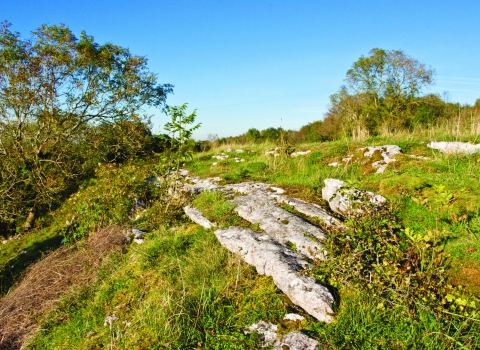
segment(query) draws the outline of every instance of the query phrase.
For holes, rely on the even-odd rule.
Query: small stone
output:
[[[193,221],[198,224],[207,229],[209,229],[215,226],[215,225],[206,218],[203,215],[201,211],[193,207],[187,206],[184,209],[185,214]]]
[[[145,232],[135,228],[133,230],[132,228],[132,233],[134,236],[134,238],[139,238],[144,237],[142,236],[146,233]]]
[[[104,326],[108,326],[107,325],[111,327],[114,321],[118,319],[118,317],[114,314],[107,316],[104,322]]]
[[[306,155],[312,152],[311,150],[306,150],[308,151],[303,151],[293,152],[290,156],[295,158],[296,157],[303,155]]]
[[[286,350],[284,349],[293,350],[317,350],[319,343],[314,339],[301,332],[293,332],[284,336],[280,344],[276,345],[274,349],[277,350]]]
[[[285,190],[281,188],[277,187],[270,186],[269,188],[278,194],[282,194],[285,193]]]
[[[226,154],[220,154],[222,155],[218,155],[212,156],[212,158],[220,160],[224,160],[228,158],[229,156]]]
[[[283,317],[283,320],[290,321],[300,321],[300,322],[304,320],[305,318],[302,316],[297,314],[291,313],[287,314]]]
[[[264,348],[265,347],[270,346],[277,342],[278,335],[277,332],[278,328],[276,325],[263,321],[258,322],[246,327],[245,333],[248,334],[255,332],[261,335]]]
[[[88,337],[86,338],[90,338],[96,335],[97,333],[98,332],[94,330],[89,332],[88,332],[86,336]]]
[[[410,157],[417,159],[426,160],[430,160],[430,158],[429,157],[414,155],[415,154],[411,154]]]

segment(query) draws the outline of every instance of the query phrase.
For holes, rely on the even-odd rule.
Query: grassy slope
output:
[[[67,296],[52,313],[43,319],[41,332],[31,341],[31,348],[64,348],[93,349],[106,347],[147,349],[163,348],[256,349],[260,344],[257,337],[243,334],[244,326],[261,319],[279,324],[284,332],[290,326],[281,324],[281,316],[290,311],[300,312],[275,287],[269,278],[256,275],[255,271],[219,245],[212,233],[188,222],[175,207],[173,216],[165,215],[161,201],[152,195],[146,212],[137,224],[150,231],[144,245],[131,245],[111,276],[104,276],[84,291],[82,300],[72,300]],[[312,153],[297,159],[265,156],[264,151],[273,145],[231,146],[253,152],[237,154],[246,161],[238,164],[234,160],[216,161],[210,155],[219,153],[221,148],[198,155],[186,166],[199,176],[222,176],[228,182],[251,180],[264,181],[284,187],[292,195],[325,205],[321,198],[323,179],[334,176],[359,187],[383,194],[398,208],[402,225],[417,232],[434,231],[444,238],[447,250],[453,256],[455,281],[477,294],[480,283],[480,156],[445,156],[426,148],[425,139],[401,138],[370,139],[362,143],[342,141],[299,146],[299,150],[312,149]],[[328,348],[480,348],[480,324],[472,318],[458,317],[444,321],[423,310],[414,318],[405,307],[384,308],[379,300],[362,292],[347,288],[340,291],[341,300],[336,321],[328,326],[309,319],[301,326]],[[404,151],[384,174],[376,174],[357,150],[360,146],[398,144]],[[247,224],[232,213],[232,209],[224,199],[205,193],[194,203],[205,211],[206,215],[224,225]],[[109,187],[109,198],[114,199],[128,188],[139,192],[131,169],[123,168],[116,172],[124,174],[120,187]],[[86,187],[78,197],[92,203],[91,196],[101,193],[105,196],[107,184],[99,180]],[[355,155],[355,162],[337,167],[326,167],[329,163],[350,155]],[[103,325],[105,317],[114,314],[119,318],[111,327]],[[426,155],[430,160],[412,159],[407,154]],[[148,177],[146,169],[138,178]],[[23,248],[15,242],[17,251]]]

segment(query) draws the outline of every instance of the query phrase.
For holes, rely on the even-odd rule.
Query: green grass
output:
[[[128,208],[133,196],[144,198],[148,207],[135,224],[149,232],[143,245],[131,245],[122,257],[100,273],[95,283],[82,290],[80,299],[65,296],[59,307],[41,319],[41,329],[29,343],[30,349],[97,349],[102,348],[125,349],[258,349],[261,343],[256,335],[244,335],[244,327],[260,319],[278,324],[283,333],[291,330],[281,319],[288,312],[304,312],[293,305],[274,285],[270,278],[259,275],[238,257],[221,247],[212,232],[189,222],[182,213],[182,201],[167,207],[162,193],[141,186],[152,166],[136,168],[120,167],[114,171],[103,169],[59,210],[58,221],[51,221],[31,235],[5,243],[0,254],[0,266],[7,266],[23,248],[35,255],[46,250],[40,245],[58,235],[71,212],[89,204],[83,220],[77,227],[95,227],[104,223],[128,223]],[[373,138],[362,142],[347,140],[298,146],[298,150],[312,149],[310,154],[296,158],[266,156],[265,151],[276,146],[269,144],[231,147],[250,151],[232,154],[227,160],[219,161],[210,157],[225,151],[225,147],[198,154],[186,165],[192,172],[202,177],[221,176],[226,182],[263,181],[285,188],[290,195],[326,206],[321,197],[324,179],[331,177],[342,179],[355,186],[384,195],[395,209],[400,227],[424,234],[432,231],[441,239],[442,247],[451,257],[452,283],[464,286],[462,290],[479,296],[480,271],[480,156],[445,156],[426,147],[427,138],[399,136]],[[347,284],[338,289],[340,299],[333,324],[319,323],[307,315],[301,328],[319,341],[325,349],[480,349],[480,324],[477,316],[463,316],[429,311],[420,299],[413,302],[414,306],[401,304],[394,306],[360,288]],[[235,225],[254,227],[236,215],[227,197],[218,192],[202,192],[192,203],[220,228]],[[398,143],[404,151],[384,174],[376,174],[358,147]],[[119,318],[110,326],[104,326],[105,318],[113,313]],[[410,153],[426,156],[431,160],[420,160],[407,157]],[[352,163],[342,165],[342,157],[355,156]],[[121,197],[125,199],[116,207],[110,203]],[[234,155],[246,160],[237,164],[233,159]],[[341,163],[339,167],[325,166],[333,161]]]
[[[212,233],[194,225],[186,225],[174,231],[163,230],[152,232],[144,245],[131,247],[114,274],[85,293],[81,301],[74,303],[67,298],[61,307],[49,316],[41,331],[33,341],[31,348],[61,348],[67,344],[72,348],[87,348],[106,347],[112,344],[114,348],[154,348],[183,349],[201,347],[220,349],[236,349],[255,348],[260,344],[254,335],[246,336],[243,331],[245,326],[259,319],[276,320],[285,312],[286,306],[279,297],[276,289],[270,279],[256,275],[252,269],[221,247]],[[105,318],[113,313],[119,318],[109,327],[103,325]],[[90,332],[96,332],[91,337],[87,336]]]

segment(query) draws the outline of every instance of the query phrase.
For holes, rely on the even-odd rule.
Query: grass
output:
[[[244,327],[260,319],[279,325],[282,332],[293,330],[282,322],[283,315],[289,312],[300,313],[307,317],[301,328],[319,341],[325,349],[480,349],[480,324],[476,313],[466,316],[460,307],[460,295],[456,311],[432,312],[419,299],[410,304],[393,306],[382,298],[352,284],[339,285],[340,300],[334,322],[328,325],[317,322],[297,308],[276,288],[270,278],[257,275],[254,269],[220,246],[213,233],[189,222],[182,214],[182,200],[170,205],[167,212],[162,190],[142,187],[153,166],[136,164],[113,169],[99,168],[97,178],[89,182],[58,211],[56,220],[51,220],[31,235],[8,241],[1,249],[0,266],[9,266],[13,259],[23,258],[20,250],[26,250],[30,258],[53,247],[45,243],[67,233],[65,223],[74,210],[84,217],[74,229],[91,231],[107,223],[128,224],[129,208],[134,197],[143,199],[148,207],[133,224],[149,232],[143,245],[130,245],[125,253],[113,262],[105,262],[96,279],[83,288],[79,294],[65,294],[56,308],[39,318],[41,329],[30,339],[26,348],[83,349],[109,348],[114,349],[258,349],[262,343],[255,334],[245,335]],[[226,151],[227,146],[194,155],[194,159],[185,165],[194,173],[202,177],[221,176],[226,182],[263,181],[285,188],[289,195],[326,206],[321,197],[324,179],[332,177],[342,179],[355,186],[384,195],[395,209],[401,229],[425,235],[431,232],[442,243],[438,246],[450,255],[449,281],[469,295],[480,296],[480,156],[443,155],[426,147],[429,135],[415,135],[401,135],[377,137],[362,141],[342,140],[318,144],[300,145],[297,150],[313,150],[310,154],[296,158],[267,156],[264,151],[276,147],[272,144],[229,146],[234,149],[243,149],[245,153],[232,153],[226,160],[220,161],[211,157]],[[221,228],[233,225],[255,227],[238,216],[224,195],[214,191],[201,193],[192,203]],[[404,150],[383,174],[376,174],[358,147],[396,143]],[[118,319],[104,325],[106,317],[114,314]],[[431,159],[423,160],[411,158],[409,154],[422,155]],[[345,165],[341,159],[353,155],[353,161]],[[20,269],[7,287],[22,274]],[[242,158],[245,162],[235,162],[234,155]],[[326,166],[332,162],[341,163],[338,167]],[[117,207],[112,204],[121,198]]]

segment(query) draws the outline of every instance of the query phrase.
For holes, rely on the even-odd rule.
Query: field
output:
[[[335,320],[331,325],[317,322],[289,301],[275,286],[270,278],[258,275],[255,270],[219,244],[212,232],[188,221],[181,208],[191,202],[221,227],[250,224],[236,215],[231,204],[220,193],[206,192],[194,197],[188,194],[168,199],[168,187],[145,181],[155,173],[156,162],[137,162],[114,167],[99,165],[93,178],[89,180],[58,209],[42,221],[33,233],[3,242],[1,256],[3,306],[22,284],[22,277],[33,273],[42,254],[59,246],[65,235],[71,250],[86,250],[83,237],[96,235],[102,226],[121,233],[135,227],[147,232],[144,244],[132,243],[92,264],[85,258],[90,277],[74,281],[63,280],[65,292],[48,302],[50,306],[39,314],[33,313],[33,331],[25,343],[28,349],[158,349],[256,349],[262,345],[257,334],[244,334],[245,327],[261,319],[279,325],[282,334],[297,328],[305,331],[327,349],[475,349],[480,347],[480,318],[478,314],[480,287],[480,155],[445,155],[427,147],[430,137],[404,134],[356,141],[349,139],[296,146],[296,151],[312,151],[295,158],[281,153],[276,157],[264,153],[278,146],[273,144],[223,145],[195,155],[183,167],[202,178],[220,176],[223,183],[262,181],[285,189],[289,195],[327,207],[321,193],[326,178],[338,178],[355,187],[384,195],[388,201],[387,209],[380,215],[346,220],[347,232],[330,232],[325,244],[331,256],[327,262],[315,264],[312,275],[333,287],[338,295]],[[373,282],[366,283],[363,277],[366,268],[379,268],[338,246],[355,249],[371,242],[372,237],[385,237],[384,241],[377,241],[376,255],[385,259]],[[371,163],[379,159],[364,157],[363,146],[399,145],[402,151],[382,174],[377,174]],[[285,324],[281,319],[289,311],[307,316],[301,325]],[[415,255],[417,272],[404,270],[399,266],[406,253]],[[131,213],[133,198],[141,199],[146,208]],[[393,242],[387,237],[392,232],[403,241]],[[230,155],[222,161],[211,157],[222,153]],[[406,293],[404,282],[407,278],[411,282]],[[466,135],[460,141],[477,141]],[[19,285],[6,293],[15,282]],[[335,161],[339,166],[327,166]],[[235,156],[244,160],[236,163]]]

